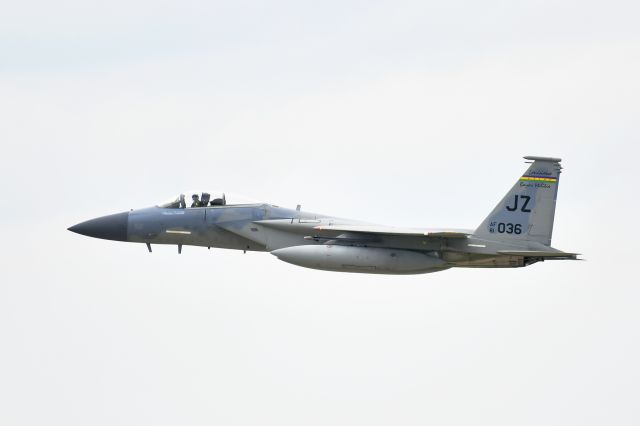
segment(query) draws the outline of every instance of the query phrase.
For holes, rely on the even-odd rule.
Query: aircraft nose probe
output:
[[[124,212],[100,217],[85,221],[68,228],[68,230],[79,234],[96,238],[119,241],[127,241],[128,221],[129,212]]]

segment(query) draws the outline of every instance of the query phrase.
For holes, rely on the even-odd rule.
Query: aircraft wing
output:
[[[320,225],[312,228],[317,231],[320,236],[337,236],[344,233],[355,233],[373,235],[398,236],[408,236],[434,238],[465,238],[472,233],[460,230],[434,230],[410,228],[403,228],[375,225]]]

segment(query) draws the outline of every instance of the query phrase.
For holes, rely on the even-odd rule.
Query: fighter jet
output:
[[[266,203],[227,200],[225,195],[212,196],[213,192],[189,191],[156,206],[91,219],[68,228],[72,232],[96,238],[145,244],[151,253],[153,244],[176,245],[180,254],[184,245],[268,252],[282,261],[304,267],[330,271],[383,274],[418,274],[442,271],[454,267],[487,268],[507,268],[522,267],[546,260],[575,260],[579,254],[564,252],[551,247],[551,241],[561,166],[559,158],[525,156],[529,166],[526,171],[475,230],[420,229],[383,226],[302,211],[300,207],[289,209]]]

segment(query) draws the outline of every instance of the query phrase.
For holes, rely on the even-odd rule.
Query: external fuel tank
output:
[[[439,271],[449,268],[448,264],[435,256],[425,253],[407,250],[337,245],[304,245],[284,248],[270,252],[284,262],[313,269],[344,272],[391,274],[419,274]]]

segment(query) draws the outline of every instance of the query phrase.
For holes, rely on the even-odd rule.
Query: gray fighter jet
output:
[[[435,272],[455,267],[501,268],[526,266],[545,260],[577,259],[577,253],[563,252],[550,247],[561,165],[559,158],[526,156],[530,166],[476,230],[441,230],[389,227],[301,211],[299,206],[294,210],[263,203],[228,201],[224,194],[214,197],[212,192],[190,191],[160,205],[101,217],[73,225],[69,230],[83,235],[110,240],[145,243],[150,253],[152,244],[177,245],[179,253],[185,245],[268,252],[285,262],[309,268],[333,271],[387,274],[415,274]]]

